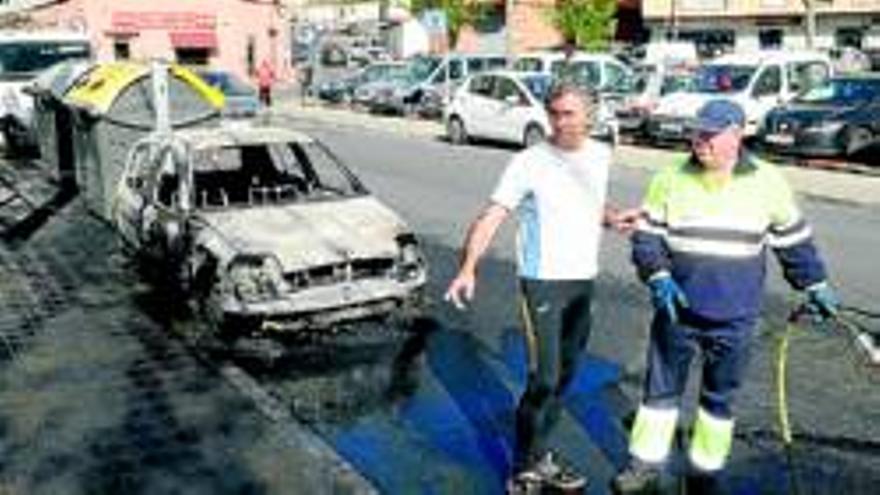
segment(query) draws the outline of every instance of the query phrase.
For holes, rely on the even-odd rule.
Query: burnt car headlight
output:
[[[424,272],[424,259],[415,237],[411,234],[404,234],[397,237],[397,241],[399,246],[399,251],[397,263],[397,279],[402,282],[414,280],[420,277]]]
[[[274,255],[245,255],[236,257],[230,264],[228,271],[229,279],[235,296],[240,300],[246,302],[258,302],[276,299],[289,290],[284,278],[280,261]]]

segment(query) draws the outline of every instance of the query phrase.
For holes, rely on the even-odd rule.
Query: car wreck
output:
[[[326,329],[351,320],[398,315],[416,316],[426,278],[426,262],[416,237],[399,216],[372,195],[357,178],[325,145],[305,134],[284,128],[250,125],[229,127],[188,129],[140,141],[131,149],[116,195],[112,221],[121,237],[151,272],[156,267],[218,327],[235,334],[279,334],[314,329]]]

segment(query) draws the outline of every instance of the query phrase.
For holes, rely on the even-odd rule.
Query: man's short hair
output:
[[[588,114],[594,113],[597,103],[597,96],[594,91],[587,90],[582,86],[567,80],[563,80],[553,84],[548,92],[545,104],[549,112],[550,105],[556,100],[568,95],[572,95],[578,98],[582,103]]]

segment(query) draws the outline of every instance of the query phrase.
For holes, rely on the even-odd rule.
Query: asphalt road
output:
[[[402,137],[383,132],[298,122],[293,118],[282,122],[310,130],[330,144],[377,195],[399,210],[421,235],[431,263],[429,317],[410,330],[377,325],[297,343],[289,359],[272,369],[248,361],[218,362],[192,349],[172,331],[196,324],[190,315],[169,312],[170,301],[142,283],[106,226],[86,215],[77,201],[59,202],[37,222],[23,223],[17,216],[1,216],[3,229],[24,224],[22,239],[0,245],[0,493],[366,493],[500,493],[510,449],[512,407],[523,386],[523,350],[515,304],[512,228],[508,224],[484,264],[476,301],[468,312],[453,311],[439,299],[454,270],[458,247],[470,218],[478,211],[513,149],[488,146],[453,147],[433,139]],[[796,440],[791,464],[787,461],[775,433],[773,370],[774,335],[782,328],[791,297],[774,267],[770,277],[765,318],[757,338],[749,379],[740,396],[738,430],[728,485],[734,493],[874,493],[880,480],[880,379],[852,366],[843,340],[804,330],[794,335],[790,357],[789,404]],[[588,493],[606,493],[606,482],[625,456],[625,419],[637,403],[650,307],[629,266],[626,239],[608,233],[602,253],[604,271],[599,280],[594,332],[554,441],[560,452],[591,479]],[[872,256],[879,237],[877,208],[811,199],[803,202],[845,302],[872,308],[880,291]],[[612,173],[612,201],[634,205],[650,172],[619,165]]]
[[[433,314],[443,326],[464,329],[491,349],[499,349],[510,327],[518,327],[515,310],[512,221],[507,225],[491,251],[481,275],[476,301],[470,311],[460,314],[441,302],[442,291],[454,272],[458,246],[473,215],[479,210],[514,149],[489,145],[455,147],[433,139],[410,139],[372,131],[329,129],[313,124],[302,124],[329,142],[378,195],[404,214],[423,236],[430,250],[432,273],[429,291],[436,303]],[[790,356],[789,406],[795,429],[803,438],[801,447],[809,445],[817,463],[822,464],[825,455],[848,457],[842,466],[872,466],[875,472],[880,462],[880,376],[854,367],[846,352],[846,341],[807,330],[794,335]],[[604,271],[599,280],[595,327],[589,352],[622,367],[620,387],[632,405],[637,399],[645,346],[645,328],[650,312],[645,292],[635,278],[628,260],[627,239],[609,232],[605,237],[601,258]],[[801,199],[842,299],[849,305],[875,309],[880,287],[880,271],[870,259],[880,240],[878,208],[830,201],[814,195]],[[764,316],[757,337],[749,378],[739,398],[739,430],[741,434],[733,465],[748,466],[763,446],[754,439],[771,440],[776,430],[774,372],[776,341],[794,296],[780,276],[777,265],[771,259]],[[651,172],[619,164],[613,170],[610,188],[611,201],[624,205],[637,204]],[[817,481],[818,492],[835,490],[841,475],[833,481]],[[843,478],[862,479],[858,467]],[[864,464],[848,460],[865,454]],[[773,485],[765,478],[765,489]],[[858,480],[850,488],[857,491]]]

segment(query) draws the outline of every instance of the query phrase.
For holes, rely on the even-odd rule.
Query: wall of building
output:
[[[301,5],[295,12],[296,21],[329,27],[341,27],[353,22],[370,21],[377,21],[379,17],[380,4],[376,1],[371,2],[351,3],[309,5]]]
[[[739,51],[753,51],[761,48],[760,35],[762,31],[779,29],[782,33],[782,48],[789,49],[806,48],[806,33],[801,17],[780,18],[773,19],[758,19],[754,18],[681,20],[677,28],[679,34],[697,30],[729,30],[735,33],[736,40],[735,49]],[[854,29],[862,32],[862,49],[880,49],[880,22],[874,24],[871,17],[859,14],[828,14],[817,18],[817,30],[813,46],[818,49],[830,49],[838,46],[837,34],[840,29]],[[648,21],[648,26],[651,31],[651,39],[655,41],[666,40],[671,28],[666,20],[661,22]]]
[[[286,12],[276,6],[272,0],[153,0],[146,2],[139,0],[68,0],[32,11],[31,15],[42,25],[58,24],[79,26],[90,34],[97,59],[105,62],[117,58],[116,44],[127,44],[131,59],[163,58],[169,60],[175,60],[175,44],[186,40],[201,40],[194,43],[215,44],[208,52],[208,67],[229,70],[245,78],[249,77],[249,67],[267,59],[275,66],[279,79],[291,78],[289,30],[284,19]],[[250,44],[252,56],[248,56]]]
[[[562,36],[553,26],[548,11],[555,5],[555,0],[518,0],[507,4],[512,6],[507,16],[508,42],[512,52],[517,53],[558,46],[563,42]]]
[[[642,0],[642,11],[645,19],[653,20],[668,19],[673,11],[680,18],[713,16],[730,17],[768,15],[775,16],[798,14],[805,12],[805,8],[801,0]],[[816,4],[816,10],[821,18],[823,13],[876,13],[880,8],[880,0],[818,0]]]

